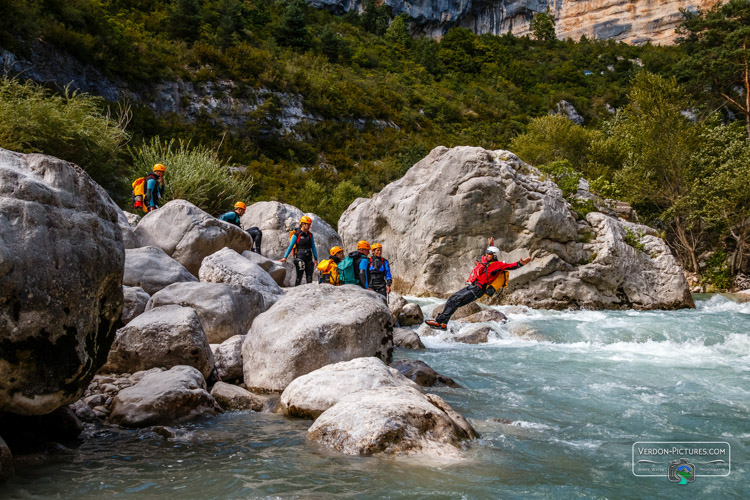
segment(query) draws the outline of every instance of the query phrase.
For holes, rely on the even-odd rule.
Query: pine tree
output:
[[[308,49],[311,44],[311,38],[307,27],[306,12],[306,6],[303,0],[292,0],[288,5],[276,30],[274,35],[277,42],[282,45],[304,50]]]
[[[400,48],[407,48],[411,39],[408,28],[408,15],[402,13],[396,17],[385,32],[385,38],[393,45]]]
[[[181,39],[192,42],[198,39],[200,31],[200,24],[201,18],[200,11],[201,5],[200,0],[176,0],[169,10],[167,21],[167,29],[171,37],[177,39]]]
[[[545,12],[541,12],[535,13],[530,25],[530,29],[536,39],[540,41],[551,42],[556,40],[555,21],[548,8]]]

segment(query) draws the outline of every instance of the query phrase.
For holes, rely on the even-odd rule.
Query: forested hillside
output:
[[[21,58],[33,51],[35,40],[55,45],[141,96],[161,82],[232,82],[231,97],[253,105],[241,123],[230,123],[207,111],[190,120],[177,113],[157,113],[146,98],[117,105],[74,95],[56,95],[6,79],[0,93],[0,146],[21,151],[41,151],[78,162],[121,200],[127,200],[128,177],[144,170],[156,150],[165,156],[164,163],[191,165],[166,176],[173,185],[188,176],[193,185],[205,165],[209,182],[216,182],[216,172],[226,171],[226,180],[255,181],[244,201],[277,199],[317,213],[335,225],[340,214],[357,196],[367,196],[397,178],[435,146],[466,145],[510,149],[558,182],[583,215],[590,207],[573,199],[578,176],[586,177],[597,194],[631,202],[645,222],[661,229],[685,266],[725,289],[741,269],[747,270],[750,234],[750,192],[745,188],[749,172],[747,77],[750,7],[748,0],[735,0],[704,15],[688,15],[682,29],[683,42],[673,47],[642,46],[589,40],[556,41],[551,20],[542,14],[535,20],[533,37],[478,35],[458,27],[438,41],[411,37],[407,20],[371,3],[362,13],[338,17],[306,6],[303,1],[183,0],[32,0],[24,2],[0,0],[0,46]],[[195,202],[216,213],[237,194],[224,188],[196,195]],[[290,130],[281,123],[285,105],[298,96],[305,117]],[[582,124],[573,123],[567,115],[548,116],[564,100],[579,113]]]

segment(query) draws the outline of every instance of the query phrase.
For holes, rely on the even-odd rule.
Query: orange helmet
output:
[[[370,245],[367,241],[363,240],[359,240],[356,246],[357,250],[367,249],[368,250],[370,249]]]
[[[235,203],[234,208],[236,209],[240,208],[238,209],[246,210],[246,204],[240,201],[239,201]]]
[[[376,243],[371,246],[371,250],[374,251],[378,249],[382,249],[382,245],[378,243]]]
[[[154,165],[153,170],[155,172],[165,172],[166,168],[163,164],[158,163]]]
[[[330,254],[330,256],[334,256],[338,253],[343,251],[343,249],[342,248],[338,246],[335,246],[331,248],[329,252]]]
[[[300,219],[300,224],[305,223],[310,224],[312,223],[312,219],[309,217],[305,215],[303,215]]]

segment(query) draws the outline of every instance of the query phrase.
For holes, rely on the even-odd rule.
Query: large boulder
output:
[[[346,247],[352,247],[363,234],[387,247],[394,274],[394,288],[401,293],[447,297],[464,286],[475,259],[487,244],[486,237],[493,236],[505,262],[514,262],[530,254],[534,258],[529,265],[512,272],[509,287],[494,300],[498,302],[548,308],[631,308],[644,309],[693,307],[693,302],[680,267],[663,240],[651,229],[595,212],[588,214],[585,220],[577,221],[576,214],[553,181],[543,181],[538,171],[507,151],[490,151],[474,147],[437,148],[410,169],[404,177],[390,184],[370,199],[357,199],[341,216],[338,225]]]
[[[252,239],[246,232],[233,225],[222,222],[185,200],[173,200],[162,207],[145,215],[135,230],[140,246],[157,246],[183,265],[188,271],[197,277],[202,262],[204,258],[226,247],[239,252],[252,249],[253,244]]]
[[[151,296],[140,287],[123,286],[124,306],[122,312],[122,324],[126,325],[133,319],[143,313],[146,309],[147,304]]]
[[[245,289],[251,294],[260,294],[263,300],[262,307],[264,311],[272,306],[284,292],[268,273],[259,266],[229,248],[225,248],[206,258],[201,266],[199,274],[201,281],[213,283],[225,283],[239,286]]]
[[[178,262],[170,257],[162,249],[151,246],[147,246],[142,248],[128,249],[125,253],[125,263],[123,281],[123,285],[140,287],[151,296],[168,285],[179,282],[198,282],[197,278]]]
[[[106,193],[78,166],[44,155],[23,155],[0,149],[0,410],[28,415],[47,414],[59,407],[77,400],[104,361],[119,324],[123,304],[122,281],[124,254],[122,231],[118,224],[120,210]]]
[[[244,342],[242,352],[245,384],[249,389],[270,392],[282,392],[291,381],[326,365],[361,357],[375,356],[387,362],[391,360],[393,318],[382,297],[377,294],[354,285],[335,287],[330,286],[304,285],[290,290],[270,309],[256,318]]]
[[[242,345],[245,339],[245,335],[236,335],[219,344],[211,344],[211,348],[214,356],[216,372],[221,380],[227,382],[243,381]]]
[[[297,378],[289,384],[282,394],[277,409],[281,413],[290,416],[315,419],[326,410],[347,396],[358,391],[384,387],[418,387],[415,383],[405,377],[395,369],[388,367],[380,359],[373,357],[363,357],[322,367],[312,372]]]
[[[207,378],[214,368],[213,355],[197,314],[193,308],[169,305],[150,310],[135,318],[126,326],[117,331],[117,335],[109,354],[107,362],[102,368],[103,373],[127,373],[159,367],[168,368],[179,365],[188,365],[196,368]]]
[[[147,373],[137,384],[122,390],[114,397],[109,418],[112,423],[130,427],[143,427],[157,425],[165,425],[192,420],[205,415],[214,415],[222,411],[212,396],[207,392],[204,378],[199,371],[190,366],[176,366],[167,371]]]
[[[253,251],[244,251],[241,255],[254,263],[258,265],[270,275],[279,286],[284,286],[287,273],[285,265],[277,261],[274,261],[263,256]]]
[[[313,213],[304,213],[295,206],[273,201],[271,202],[258,202],[248,206],[246,212],[241,219],[241,225],[246,229],[255,226],[262,230],[263,234],[262,252],[267,257],[274,260],[281,259],[289,244],[289,233],[299,226],[299,220],[304,215],[310,216],[313,220],[310,231],[313,233],[317,254],[320,260],[328,258],[328,251],[334,246],[342,246],[342,239],[329,224]],[[286,276],[284,286],[293,286],[296,276],[296,272],[290,258],[286,265]]]
[[[224,283],[187,282],[172,284],[153,295],[146,306],[146,310],[168,305],[177,305],[193,308],[197,313],[209,343],[220,343],[233,336],[246,334],[255,317],[267,309],[266,302],[261,294],[255,289],[249,289]]]
[[[418,454],[437,457],[456,458],[461,457],[461,446],[464,441],[477,437],[476,433],[468,422],[437,396],[424,394],[415,388],[405,387],[383,387],[375,389],[358,391],[347,396],[321,414],[308,430],[308,438],[339,452],[350,455],[395,454]]]
[[[121,210],[119,210],[118,215],[118,224],[122,232],[123,242],[125,249],[130,249],[135,248],[139,246],[137,238],[130,223],[128,216]]]

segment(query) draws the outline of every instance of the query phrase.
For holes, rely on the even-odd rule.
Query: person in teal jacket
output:
[[[144,191],[144,203],[148,212],[150,212],[159,208],[158,202],[163,197],[165,190],[164,176],[166,170],[164,164],[156,164],[154,167],[153,172],[146,176],[146,183]]]
[[[219,219],[225,222],[227,222],[241,228],[241,218],[244,214],[246,210],[246,206],[244,202],[239,201],[234,204],[234,210],[226,213],[220,216]]]

